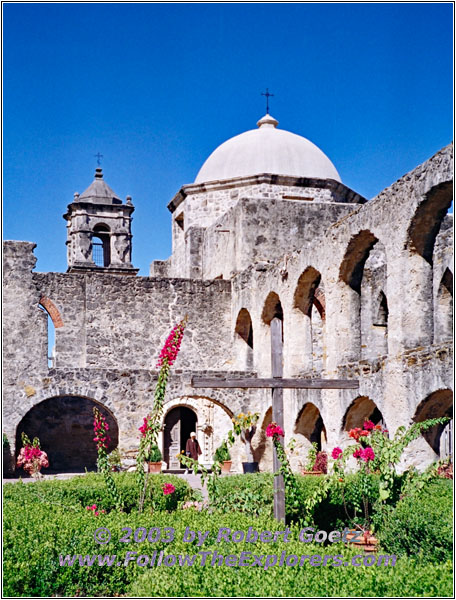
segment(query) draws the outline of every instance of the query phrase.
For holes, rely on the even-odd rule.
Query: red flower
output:
[[[169,495],[174,493],[175,492],[175,488],[172,484],[168,483],[167,483],[163,485],[163,494],[165,495]]]
[[[284,432],[281,427],[277,425],[278,424],[274,422],[270,424],[269,424],[266,429],[266,436],[269,437],[275,437],[284,436]]]
[[[341,448],[337,447],[336,446],[333,450],[331,455],[333,459],[337,460],[343,452]]]
[[[375,427],[374,423],[370,420],[366,420],[363,425],[363,429],[366,430],[370,431],[374,429]]]

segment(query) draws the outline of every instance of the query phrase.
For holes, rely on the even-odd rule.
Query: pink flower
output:
[[[284,432],[281,427],[276,424],[278,423],[273,422],[267,426],[266,431],[266,436],[269,437],[275,437],[284,436]]]
[[[343,452],[341,448],[337,447],[336,446],[333,450],[331,455],[333,459],[337,460]]]
[[[375,454],[372,448],[370,447],[365,447],[367,448],[363,449],[360,455],[360,458],[365,462],[371,461],[375,459]]]
[[[98,516],[99,514],[98,510],[97,512],[96,510],[94,513],[95,516]]]
[[[178,355],[184,332],[186,325],[186,318],[174,327],[166,340],[159,357],[156,367],[160,368],[165,365],[172,366]]]
[[[360,458],[362,453],[362,449],[360,448],[359,448],[353,453],[353,457],[357,458],[356,459]]]
[[[363,425],[363,429],[366,430],[370,431],[374,429],[375,425],[371,420],[366,420]]]
[[[163,494],[165,495],[169,495],[174,493],[175,492],[175,488],[172,484],[168,483],[167,483],[163,485]]]

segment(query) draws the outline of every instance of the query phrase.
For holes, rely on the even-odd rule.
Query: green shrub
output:
[[[244,515],[233,512],[229,514],[211,514],[187,510],[170,513],[146,511],[140,515],[134,510],[127,514],[114,511],[97,517],[77,503],[72,509],[36,501],[24,495],[24,490],[9,490],[4,502],[4,595],[17,597],[104,596],[152,597],[239,596],[263,597],[268,596],[358,596],[362,597],[409,596],[451,596],[451,563],[431,564],[408,558],[399,559],[394,567],[311,567],[307,562],[303,567],[275,566],[268,569],[253,567],[202,566],[199,562],[191,567],[164,566],[140,567],[134,560],[127,566],[79,566],[78,562],[70,567],[60,566],[59,555],[115,556],[122,562],[129,551],[151,556],[155,550],[174,555],[216,551],[224,556],[248,551],[259,555],[280,554],[341,554],[347,561],[358,552],[337,543],[323,549],[321,544],[304,544],[299,541],[299,527],[291,527],[290,542],[253,543],[224,541],[216,543],[218,528],[247,531],[250,526],[257,531],[284,531],[281,524],[268,517]],[[146,542],[120,542],[125,527],[135,528],[170,527],[175,529],[173,542]],[[194,531],[207,531],[208,535],[203,545],[197,546],[195,541],[187,543],[182,540],[187,527]],[[95,544],[93,534],[97,527],[108,527],[112,535],[111,541],[104,545]],[[61,488],[60,484],[69,482],[49,482],[50,487]],[[38,484],[14,485],[18,488],[27,488]]]
[[[256,515],[273,516],[273,473],[255,473],[254,474],[234,475],[222,478],[218,481],[215,493],[210,495],[211,506],[218,511],[225,512],[237,511],[247,514]],[[314,509],[313,518],[314,523],[322,529],[345,527],[363,520],[362,491],[358,474],[346,476],[343,496],[340,488],[333,489],[328,496]],[[323,482],[323,476],[304,476],[296,474],[296,480],[303,498],[307,498],[312,495]],[[368,495],[370,506],[378,497],[379,478],[375,475],[371,475],[368,479],[369,484]],[[303,514],[295,511],[287,510],[287,514],[299,519]]]
[[[378,528],[378,536],[382,545],[389,552],[399,555],[424,555],[427,560],[438,561],[450,560],[452,555],[453,536],[452,521],[452,481],[441,479],[436,479],[429,483],[426,487],[415,494],[406,497],[399,501],[395,507],[388,507],[376,517]]]
[[[54,480],[47,480],[24,484],[4,484],[4,498],[17,502],[51,503],[62,506],[83,507],[94,504],[106,510],[111,510],[115,507],[101,474],[90,473],[80,477],[74,477],[66,481]],[[149,484],[146,505],[150,507],[153,500],[155,510],[172,510],[176,508],[178,503],[187,499],[191,496],[191,489],[185,480],[176,476],[160,474],[150,474],[148,480]],[[113,477],[125,503],[125,510],[127,513],[138,506],[138,491],[135,473],[113,473]],[[172,483],[176,489],[173,495],[167,497],[163,495],[162,487],[164,483]]]

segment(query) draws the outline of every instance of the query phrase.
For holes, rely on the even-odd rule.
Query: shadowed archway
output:
[[[44,400],[29,410],[20,422],[16,430],[16,457],[22,446],[21,435],[23,431],[31,440],[35,437],[39,438],[42,449],[49,455],[49,468],[43,472],[84,472],[86,468],[90,470],[96,470],[97,450],[94,440],[93,423],[93,407],[97,407],[108,423],[111,441],[108,447],[108,453],[118,447],[118,425],[113,415],[106,407],[91,399],[78,396],[60,396]]]

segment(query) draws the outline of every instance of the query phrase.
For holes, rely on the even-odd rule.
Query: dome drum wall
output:
[[[180,190],[168,205],[168,209],[176,216],[182,212],[185,214],[185,230],[192,225],[207,227],[236,204],[240,197],[259,197],[263,198],[295,200],[299,202],[364,204],[367,200],[343,184],[332,180],[325,180],[313,178],[303,178],[279,176],[265,173],[260,175],[223,181],[213,182],[209,184],[192,184],[184,186]]]

